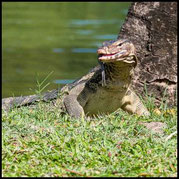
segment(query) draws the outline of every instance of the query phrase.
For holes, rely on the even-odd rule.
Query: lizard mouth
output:
[[[123,60],[126,54],[126,50],[122,50],[122,51],[111,54],[102,54],[104,53],[98,54],[98,60],[102,62],[114,61],[118,61]]]
[[[109,59],[116,59],[114,57],[116,56],[114,55],[118,53],[113,53],[115,54],[98,54],[98,59],[101,61]]]

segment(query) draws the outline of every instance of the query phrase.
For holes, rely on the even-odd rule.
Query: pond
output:
[[[124,21],[131,3],[125,2],[3,2],[2,5],[2,97],[18,96],[25,95],[35,94],[35,91],[38,90],[37,81],[41,82],[48,76],[49,76],[41,87],[41,88],[48,83],[51,83],[46,87],[45,91],[57,88],[82,76],[98,63],[96,53],[97,49],[104,41],[117,39],[120,28]]]

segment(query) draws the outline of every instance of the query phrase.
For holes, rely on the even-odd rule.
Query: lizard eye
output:
[[[121,46],[122,44],[123,43],[119,43],[118,46]]]

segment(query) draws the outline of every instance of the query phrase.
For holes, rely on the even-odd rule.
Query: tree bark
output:
[[[126,38],[132,41],[136,48],[139,61],[137,68],[136,68],[133,81],[132,86],[137,93],[144,96],[145,90],[145,84],[149,95],[155,96],[156,100],[156,104],[159,105],[162,100],[166,100],[169,106],[176,105],[177,78],[177,2],[135,2],[130,6],[126,20],[122,27],[118,36],[118,38]],[[166,92],[165,99],[162,98]]]

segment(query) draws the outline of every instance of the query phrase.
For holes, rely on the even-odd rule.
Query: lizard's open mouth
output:
[[[117,58],[119,62],[120,57],[122,61],[123,59],[123,58],[126,54],[126,50],[122,50],[122,51],[111,54],[106,54],[100,53],[102,54],[99,53],[98,55],[98,59],[103,62],[112,61],[116,60]]]
[[[114,57],[116,57],[114,56],[118,53],[113,53],[115,54],[98,54],[98,58],[99,60],[108,59],[112,59]]]

